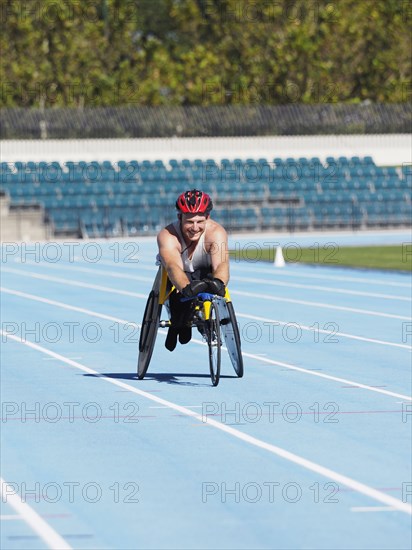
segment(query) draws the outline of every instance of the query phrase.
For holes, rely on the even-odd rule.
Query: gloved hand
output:
[[[207,290],[208,284],[206,281],[202,280],[194,280],[189,284],[182,289],[181,293],[183,297],[188,298],[192,298],[196,296],[198,294]]]
[[[213,277],[210,273],[205,279],[202,280],[207,284],[207,292],[221,296],[225,296],[225,285],[221,279]]]

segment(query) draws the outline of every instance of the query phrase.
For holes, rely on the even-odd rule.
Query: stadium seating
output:
[[[318,158],[254,159],[190,160],[121,161],[83,162],[68,161],[64,163],[30,162],[0,163],[1,187],[9,196],[13,205],[42,204],[47,216],[53,223],[56,234],[86,234],[90,236],[155,233],[175,217],[174,204],[178,194],[190,187],[200,188],[209,193],[215,202],[214,218],[224,224],[230,231],[263,230],[306,230],[328,228],[354,228],[411,226],[412,171],[410,166],[396,167],[381,167],[376,165],[371,157],[341,157],[328,157],[324,164]]]

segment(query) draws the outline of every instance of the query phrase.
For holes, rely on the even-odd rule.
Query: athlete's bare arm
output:
[[[180,244],[177,238],[168,227],[166,227],[160,231],[157,237],[157,241],[162,262],[163,265],[167,271],[170,280],[176,288],[180,291],[191,282],[184,271],[181,256]]]
[[[206,245],[211,257],[212,269],[212,275],[217,278],[223,281],[226,286],[230,278],[229,269],[228,238],[225,229],[219,224],[211,220],[210,221],[210,227],[208,227]]]

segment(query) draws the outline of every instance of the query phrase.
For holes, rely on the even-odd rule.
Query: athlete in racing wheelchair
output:
[[[160,266],[147,301],[143,317],[139,342],[138,375],[139,379],[143,379],[149,365],[159,327],[168,327],[165,345],[169,351],[174,351],[178,339],[181,344],[187,344],[192,336],[192,327],[196,326],[208,345],[210,370],[213,386],[218,384],[220,375],[221,347],[224,340],[232,364],[238,377],[243,377],[243,363],[239,330],[229,292],[226,286],[229,280],[229,262],[227,233],[222,226],[210,218],[210,213],[213,207],[212,201],[209,195],[195,188],[180,194],[176,202],[178,219],[160,231],[158,237],[159,252],[156,263]],[[164,304],[170,316],[167,320],[159,320]]]
[[[181,298],[194,298],[197,294],[205,292],[221,296],[225,296],[225,287],[229,280],[229,262],[227,233],[222,226],[210,218],[210,213],[213,207],[212,201],[209,195],[198,190],[194,189],[181,193],[176,202],[176,207],[178,211],[178,219],[160,231],[158,235],[159,259],[166,270],[169,278],[175,289],[169,296],[170,318],[171,323],[165,343],[166,348],[171,352],[175,349],[178,337],[181,344],[190,342],[192,330],[192,301],[181,301]]]

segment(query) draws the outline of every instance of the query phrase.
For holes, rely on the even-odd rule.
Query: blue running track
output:
[[[155,275],[155,239],[77,242],[3,246],[2,262],[1,465],[1,549],[8,549],[343,549],[411,549],[412,478],[411,467],[412,390],[411,385],[411,280],[408,274],[289,264],[283,268],[255,262],[232,262],[230,287],[242,337],[246,376],[238,380],[224,352],[220,386],[212,387],[208,371],[207,349],[199,334],[193,334],[192,342],[170,353],[163,347],[166,331],[160,329],[149,371],[143,382],[136,379],[137,341],[145,303]],[[296,236],[280,242],[325,243],[335,240],[325,235],[321,238]],[[368,242],[410,242],[410,233],[398,234]],[[242,237],[238,247],[270,239]],[[355,244],[351,237],[341,238],[340,243]]]

